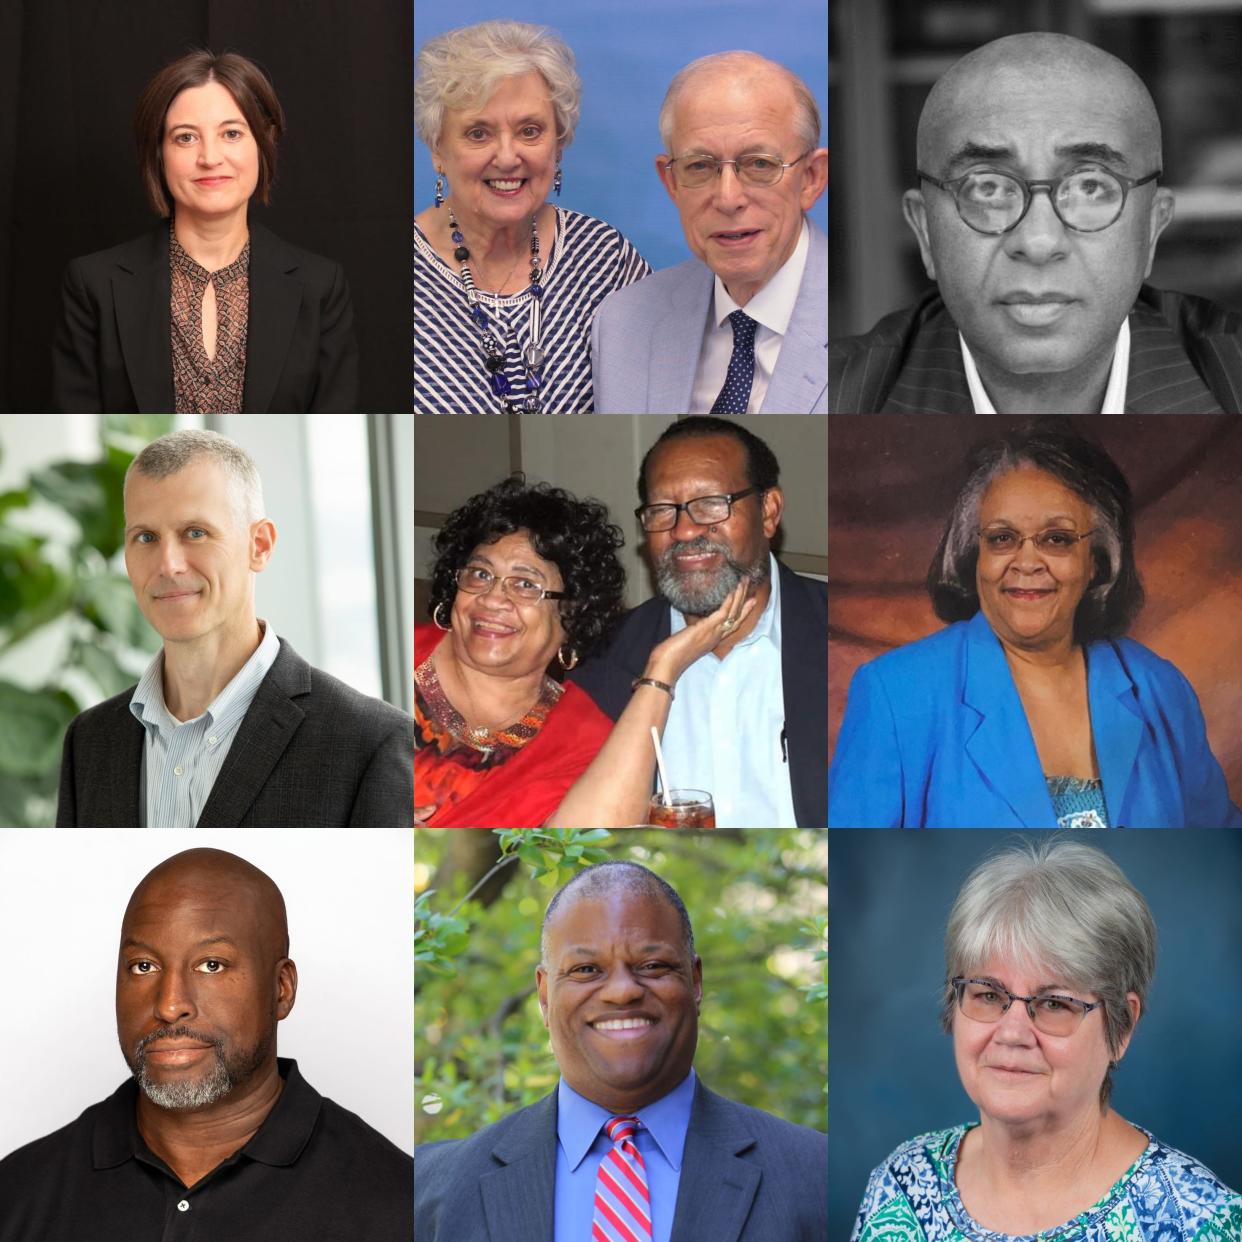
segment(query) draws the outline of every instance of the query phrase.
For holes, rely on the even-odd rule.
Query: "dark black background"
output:
[[[64,269],[71,258],[128,241],[158,223],[142,196],[132,134],[133,111],[144,85],[161,66],[194,47],[237,51],[259,62],[271,77],[287,117],[270,208],[252,201],[251,216],[291,243],[343,263],[352,293],[361,356],[360,409],[402,411],[410,406],[411,340],[412,5],[409,0],[0,0],[0,411],[39,412],[50,409],[50,355]]]

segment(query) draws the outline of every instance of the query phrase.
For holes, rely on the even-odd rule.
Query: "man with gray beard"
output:
[[[214,849],[191,849],[166,860],[144,877],[131,897],[123,919],[116,982],[116,1017],[121,1050],[133,1076],[108,1099],[87,1109],[76,1121],[0,1160],[0,1242],[126,1242],[157,1237],[194,1242],[304,1242],[408,1242],[412,1229],[412,1160],[387,1139],[306,1083],[294,1061],[277,1057],[276,1026],[294,1007],[298,983],[281,893],[269,876],[238,856]]]
[[[768,445],[743,424],[711,416],[693,416],[670,425],[645,455],[640,471],[638,515],[659,595],[625,616],[606,650],[584,662],[571,676],[614,721],[620,716],[655,644],[712,613],[743,580],[757,604],[710,653],[691,664],[674,686],[661,686],[673,696],[662,743],[671,777],[678,787],[707,790],[713,797],[719,827],[823,827],[826,823],[827,737],[827,584],[792,573],[774,555],[784,504],[777,461]]]

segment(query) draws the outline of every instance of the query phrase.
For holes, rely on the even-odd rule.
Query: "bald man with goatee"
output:
[[[902,197],[905,219],[915,235],[926,274],[935,284],[914,307],[885,316],[868,334],[835,342],[830,351],[830,413],[1169,414],[1239,413],[1242,408],[1242,316],[1200,299],[1147,286],[1159,238],[1175,216],[1173,194],[1163,185],[1162,130],[1150,92],[1131,68],[1099,48],[1062,34],[1026,33],[995,40],[960,59],[932,86],[917,126],[917,184]]]

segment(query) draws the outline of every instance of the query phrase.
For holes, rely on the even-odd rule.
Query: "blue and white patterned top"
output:
[[[612,226],[590,216],[556,207],[556,224],[545,268],[541,306],[541,346],[546,355],[541,396],[543,411],[550,414],[591,413],[594,408],[590,355],[590,329],[599,304],[613,292],[650,274],[651,269],[632,244]],[[504,402],[492,392],[483,360],[480,331],[471,320],[461,276],[441,259],[416,224],[414,234],[414,412],[433,414],[481,414],[506,412]],[[516,294],[498,297],[485,293],[478,295],[496,335],[506,347],[506,375],[515,393],[524,391],[523,349],[530,344],[531,296],[528,288]]]
[[[1240,1242],[1242,1238],[1242,1196],[1230,1190],[1204,1166],[1148,1135],[1149,1143],[1138,1159],[1097,1203],[1064,1225],[1033,1235],[1008,1235],[984,1228],[972,1219],[961,1202],[954,1178],[958,1149],[971,1124],[922,1135],[902,1145],[872,1172],[850,1242]]]
[[[1057,820],[1057,828],[1074,829],[1109,828],[1109,824],[1101,779],[1083,779],[1071,777],[1047,777],[1046,782]]]

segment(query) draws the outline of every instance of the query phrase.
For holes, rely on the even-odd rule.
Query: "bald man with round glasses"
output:
[[[1159,238],[1174,216],[1173,194],[1162,185],[1161,127],[1151,95],[1133,69],[1095,46],[1062,34],[1027,33],[995,40],[960,59],[932,86],[918,123],[916,185],[903,194],[904,218],[916,236],[924,268],[936,286],[913,307],[886,316],[869,333],[835,342],[830,349],[830,411],[836,413],[952,413],[1005,414],[1238,413],[1242,405],[1242,316],[1201,299],[1146,286]]]

